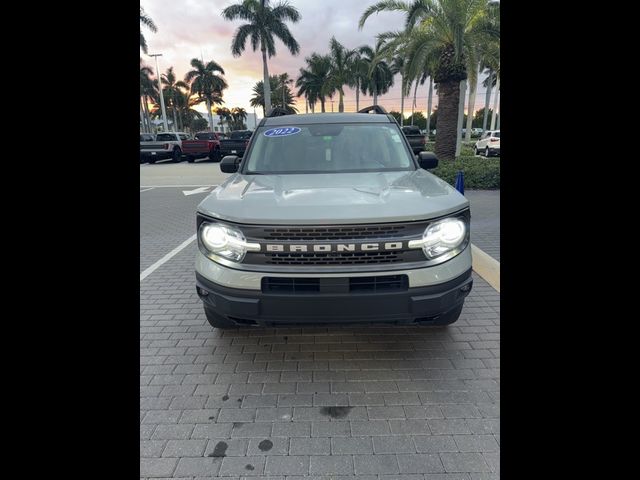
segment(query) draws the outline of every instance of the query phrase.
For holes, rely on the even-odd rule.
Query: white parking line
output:
[[[140,282],[141,282],[152,273],[186,247],[195,240],[197,235],[195,233],[193,236],[186,240],[181,244],[142,272],[140,275]]]
[[[191,187],[215,187],[219,185],[215,184],[208,184],[206,185],[203,184],[199,185],[156,185],[144,186],[140,186],[140,188],[172,188]]]
[[[144,190],[140,190],[140,194],[141,193],[154,189],[156,187],[149,187],[151,188],[147,188]]]

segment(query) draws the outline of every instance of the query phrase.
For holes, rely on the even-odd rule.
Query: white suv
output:
[[[500,130],[493,131],[488,131],[484,132],[480,139],[475,143],[474,151],[476,155],[483,155],[487,157],[494,155],[500,156]]]

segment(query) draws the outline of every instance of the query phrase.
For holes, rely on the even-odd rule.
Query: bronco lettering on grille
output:
[[[385,250],[402,250],[403,246],[403,242],[387,242],[383,243],[342,244],[318,244],[298,245],[268,244],[264,245],[265,252],[292,252],[296,253],[315,252],[327,253],[332,252],[376,251]]]

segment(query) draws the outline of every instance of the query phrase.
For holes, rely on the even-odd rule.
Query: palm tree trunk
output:
[[[178,127],[177,122],[175,105],[173,101],[172,102],[172,106],[171,106],[174,123],[173,121],[173,129],[174,133]]]
[[[143,98],[144,100],[142,104],[143,109],[144,107],[144,112],[145,118],[147,122],[147,128],[149,129],[149,133],[153,133],[153,129],[151,125],[151,116],[149,113],[149,100],[146,95]]]
[[[182,113],[180,109],[178,111],[179,129],[181,131],[185,130],[184,129],[184,127],[182,119]]]
[[[359,109],[359,94],[360,86],[359,81],[356,81],[356,111],[360,110]]]
[[[143,132],[148,133],[146,130],[146,126],[144,118],[144,114],[142,104],[142,98],[141,96],[140,107],[140,114],[141,128]]]
[[[209,120],[210,130],[213,134],[214,130],[213,121],[213,116],[211,110],[211,104],[208,98],[207,97],[206,102],[207,109]]]
[[[416,104],[416,100],[418,84],[418,79],[416,79],[416,84],[415,84],[413,101],[412,108],[412,117],[411,124],[413,127],[414,123],[415,109]]]
[[[460,93],[460,82],[456,81],[438,83],[438,95],[439,99],[435,151],[436,156],[441,160],[455,160],[455,155],[457,134],[456,136]]]
[[[427,105],[427,123],[426,128],[427,136],[430,135],[430,126],[431,120],[432,104],[433,84],[433,80],[431,76],[429,76],[429,87]]]
[[[374,90],[373,95],[373,99],[374,105],[377,105],[377,92],[378,91]]]
[[[400,122],[400,126],[402,127],[404,123],[404,96],[405,84],[404,75],[401,75],[401,103]]]
[[[344,93],[341,87],[339,90],[339,112],[342,113],[344,112]]]
[[[262,47],[263,73],[263,82],[264,92],[265,108],[264,106],[265,115],[270,112],[271,108],[271,99],[270,82],[267,61],[267,56],[266,47],[263,42]]]
[[[491,120],[491,130],[495,130],[496,116],[497,112],[498,100],[500,84],[500,79],[498,75],[496,82],[495,92],[494,99],[493,110]]]
[[[497,112],[497,121],[496,130],[500,130],[500,117],[501,119],[500,112],[500,103],[498,103]]]
[[[470,84],[470,93],[467,111],[466,133],[465,138],[467,142],[471,140],[471,134],[475,102],[476,97],[477,83],[479,79],[479,75],[476,76],[476,81]]]
[[[483,121],[483,131],[486,131],[487,129],[488,112],[489,108],[491,94],[493,77],[493,73],[490,69],[489,73],[488,84],[485,96],[485,103]]]
[[[325,99],[324,97],[320,97],[321,107],[321,112],[324,113],[325,113]]]
[[[462,131],[464,120],[464,105],[466,93],[467,82],[466,80],[462,80],[459,85],[460,91],[459,103],[458,108],[457,128],[456,147],[455,155],[457,158],[460,154],[461,148],[462,135]]]

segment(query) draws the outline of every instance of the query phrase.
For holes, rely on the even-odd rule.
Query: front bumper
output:
[[[462,275],[442,284],[424,287],[411,288],[401,291],[369,293],[328,294],[318,293],[305,294],[295,293],[264,293],[224,287],[209,281],[202,276],[196,273],[197,292],[207,307],[240,325],[270,326],[300,324],[357,323],[388,323],[411,324],[429,323],[435,321],[439,316],[460,306],[471,290],[473,282],[470,269]]]
[[[150,159],[154,159],[159,160],[171,158],[173,157],[173,152],[171,151],[140,151],[140,156],[141,158]]]

